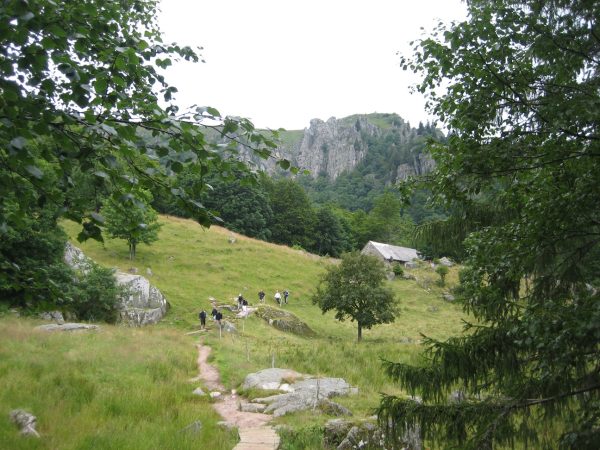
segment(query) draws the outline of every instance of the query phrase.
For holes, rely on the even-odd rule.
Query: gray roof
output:
[[[372,244],[379,252],[384,258],[389,260],[391,256],[393,260],[406,262],[414,259],[418,259],[418,254],[416,249],[409,248],[397,246],[371,241],[366,245]]]

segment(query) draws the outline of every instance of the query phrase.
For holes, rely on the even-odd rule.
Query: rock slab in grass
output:
[[[261,403],[241,403],[240,406],[240,411],[244,412],[257,413],[261,413],[265,411],[266,405]]]
[[[272,368],[268,369],[265,369],[258,372],[247,375],[242,386],[243,390],[254,388],[264,390],[280,390],[280,386],[287,384],[291,381],[292,382],[305,377],[306,376],[290,369]]]
[[[10,418],[12,422],[16,424],[19,427],[21,435],[28,436],[40,437],[36,429],[37,419],[34,415],[31,414],[26,411],[19,409],[17,409],[10,412]]]
[[[293,412],[316,408],[321,400],[336,396],[354,394],[358,392],[358,389],[352,387],[344,380],[340,378],[308,378],[290,384],[288,393],[255,399],[254,402],[268,404],[264,413],[271,413],[277,417]],[[265,386],[269,389],[279,383],[284,378],[281,375],[285,369],[267,369],[256,374],[249,374],[243,386],[254,387]],[[260,383],[253,382],[258,377],[263,379],[264,382]],[[296,372],[290,371],[298,375],[302,375]],[[340,404],[336,406],[343,408]]]
[[[306,337],[315,336],[314,332],[307,324],[303,322],[296,316],[290,312],[268,306],[262,305],[256,309],[255,314],[280,331],[286,332]]]
[[[37,329],[47,331],[71,331],[94,330],[101,328],[97,325],[82,323],[65,323],[63,324],[50,324],[42,325],[35,328]]]

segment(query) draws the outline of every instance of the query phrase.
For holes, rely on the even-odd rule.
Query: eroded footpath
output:
[[[279,445],[279,437],[275,430],[268,423],[272,420],[272,416],[268,414],[239,411],[238,406],[241,399],[235,392],[227,392],[221,382],[218,370],[212,365],[207,362],[212,348],[202,344],[198,344],[198,376],[195,380],[202,381],[211,392],[220,392],[221,394],[213,405],[215,409],[222,417],[224,422],[229,426],[238,428],[240,440],[233,450],[264,450],[277,449]]]

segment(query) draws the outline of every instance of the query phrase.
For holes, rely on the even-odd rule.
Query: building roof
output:
[[[406,262],[414,259],[418,259],[418,254],[416,249],[409,248],[397,246],[371,241],[366,245],[372,244],[379,252],[384,258],[389,260],[391,256],[393,260]]]

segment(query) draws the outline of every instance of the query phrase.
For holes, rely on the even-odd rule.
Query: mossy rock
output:
[[[255,313],[259,317],[266,321],[272,326],[278,330],[306,337],[310,337],[315,335],[315,333],[307,324],[303,322],[296,316],[290,312],[266,306],[259,306]]]

